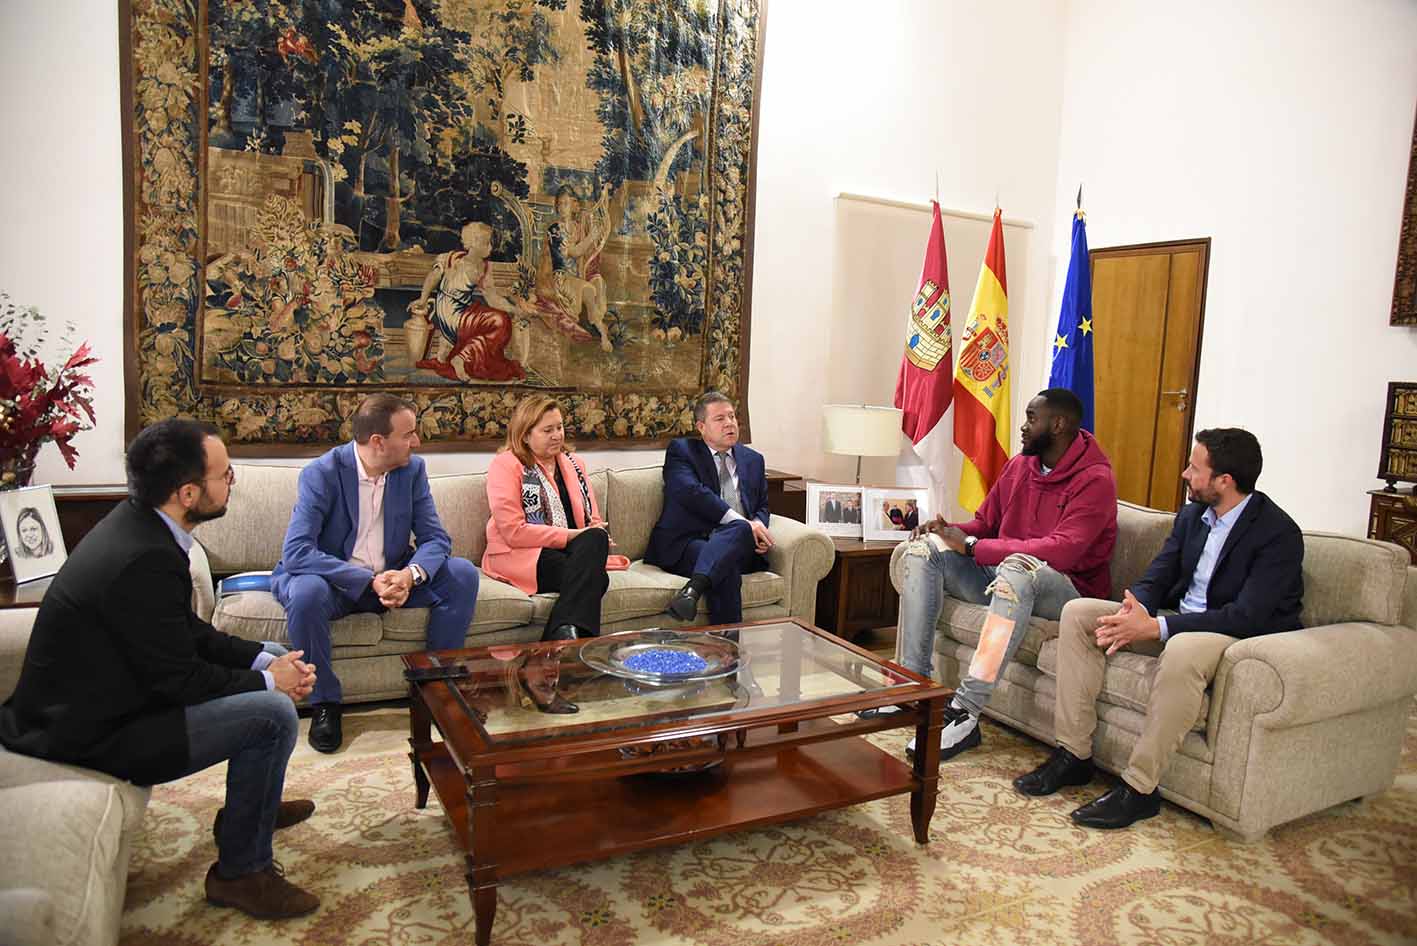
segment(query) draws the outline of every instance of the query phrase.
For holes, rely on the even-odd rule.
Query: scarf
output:
[[[561,528],[570,528],[568,511],[563,508],[556,485],[537,464],[523,467],[521,496],[525,519],[528,524],[552,525]],[[579,482],[585,522],[589,523],[592,516],[592,508],[588,483],[580,466],[575,459],[568,456]]]

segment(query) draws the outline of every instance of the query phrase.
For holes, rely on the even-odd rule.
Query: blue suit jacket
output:
[[[1299,629],[1303,589],[1302,562],[1304,549],[1301,531],[1288,515],[1264,494],[1256,491],[1227,536],[1208,585],[1206,611],[1166,616],[1168,632],[1205,631],[1243,638]],[[1206,507],[1203,503],[1189,503],[1176,517],[1171,535],[1144,575],[1130,590],[1137,599],[1154,616],[1159,608],[1176,608],[1189,586],[1209,532],[1201,519]]]
[[[346,443],[327,452],[304,468],[299,475],[297,498],[282,550],[282,558],[272,573],[272,591],[280,598],[290,576],[311,574],[323,577],[347,598],[358,599],[373,579],[371,570],[348,562],[357,534],[359,506],[358,477],[353,443]],[[439,519],[432,497],[423,459],[414,455],[407,466],[390,471],[386,476],[383,499],[385,568],[399,569],[416,562],[432,580],[450,554],[450,540]],[[416,552],[410,545],[410,537],[417,542]]]
[[[706,539],[730,507],[721,497],[717,466],[707,445],[699,438],[677,438],[667,448],[663,470],[664,486],[664,507],[651,535],[645,557],[650,564],[671,565],[679,560],[687,543],[693,539]],[[730,450],[735,462],[741,502],[747,516],[769,526],[770,516],[764,458],[754,450],[740,444]]]

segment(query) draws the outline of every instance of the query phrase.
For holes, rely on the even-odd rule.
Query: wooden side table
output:
[[[860,539],[833,537],[836,552],[832,571],[818,584],[816,625],[848,640],[852,640],[865,631],[895,626],[897,618],[899,598],[890,580],[889,569],[891,557],[898,543],[886,541],[864,541]]]
[[[1368,537],[1392,542],[1402,546],[1408,550],[1413,564],[1417,566],[1417,491],[1410,489],[1403,491],[1369,490],[1371,499]]]

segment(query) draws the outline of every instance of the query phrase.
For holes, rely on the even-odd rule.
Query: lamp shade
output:
[[[831,453],[864,456],[895,456],[900,452],[902,411],[896,408],[859,405],[824,405],[823,424],[824,449]]]

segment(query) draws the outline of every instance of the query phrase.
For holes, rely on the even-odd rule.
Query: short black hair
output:
[[[126,452],[126,470],[129,496],[148,507],[162,507],[179,487],[190,483],[201,483],[206,476],[207,460],[205,449],[205,438],[219,435],[218,428],[208,423],[180,418],[170,418],[145,427],[129,445]]]
[[[1225,474],[1231,475],[1239,492],[1247,495],[1253,492],[1263,464],[1261,448],[1257,438],[1247,430],[1236,428],[1213,428],[1200,431],[1195,436],[1195,440],[1206,448],[1209,454],[1213,477]]]
[[[407,410],[417,416],[417,407],[413,402],[393,394],[382,392],[366,396],[357,407],[352,419],[352,434],[357,443],[366,444],[374,433],[387,437],[392,431],[392,416],[396,413]]]
[[[1066,388],[1054,387],[1042,391],[1036,396],[1044,401],[1054,413],[1066,417],[1076,426],[1081,424],[1084,412],[1082,402],[1074,392]]]
[[[708,407],[715,403],[727,403],[731,406],[733,402],[725,395],[715,390],[709,390],[699,397],[694,406],[693,415],[696,423],[705,421]]]

